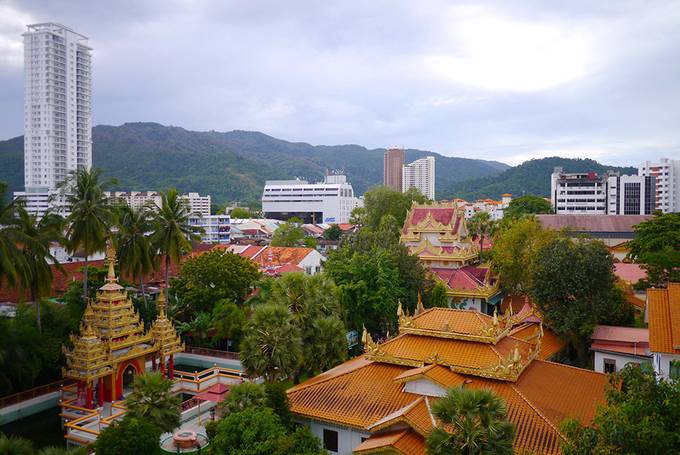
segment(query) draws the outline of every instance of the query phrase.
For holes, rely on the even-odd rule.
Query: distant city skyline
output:
[[[0,0],[0,140],[23,135],[23,33],[28,24],[55,21],[82,33],[95,42],[93,82],[93,125],[149,121],[196,130],[255,130],[286,140],[331,145],[353,143],[379,149],[393,144],[455,156],[493,160],[515,165],[528,159],[555,156],[595,159],[609,165],[634,165],[680,155],[680,63],[676,57],[680,51],[680,3],[655,1],[595,3],[583,1],[538,6],[533,2],[417,2],[323,3],[304,1],[292,5],[275,2],[163,1],[101,4],[79,0],[51,2]]]

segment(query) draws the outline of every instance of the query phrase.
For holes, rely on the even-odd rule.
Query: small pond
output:
[[[36,448],[41,448],[49,446],[65,447],[65,441],[61,424],[60,411],[60,407],[54,407],[1,426],[0,431],[9,436],[16,436],[25,438],[31,440]]]

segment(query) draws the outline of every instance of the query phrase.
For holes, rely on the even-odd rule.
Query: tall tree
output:
[[[253,382],[245,382],[231,387],[229,395],[220,403],[219,407],[225,415],[242,411],[249,408],[265,407],[267,401],[267,397],[264,385]]]
[[[651,367],[643,368],[629,364],[620,372],[611,376],[606,405],[599,407],[592,426],[583,427],[579,421],[571,419],[564,422],[561,429],[567,440],[563,447],[563,454],[568,455],[613,454],[664,454],[677,453],[680,446],[680,380],[667,381],[657,378]]]
[[[119,455],[156,454],[160,453],[159,446],[159,439],[162,432],[151,423],[143,419],[137,418],[127,415],[122,421],[114,423],[101,431],[94,445],[97,455]]]
[[[504,211],[503,219],[517,219],[528,215],[539,214],[547,214],[554,213],[551,204],[545,199],[541,197],[533,195],[526,195],[512,199],[508,207]]]
[[[544,245],[560,235],[557,231],[544,230],[535,218],[522,218],[510,222],[504,221],[494,239],[494,247],[492,251],[492,268],[499,276],[501,284],[506,292],[513,294],[521,294],[529,291],[534,258],[538,250]]]
[[[198,240],[198,236],[189,223],[190,209],[187,202],[179,197],[178,191],[174,188],[161,193],[161,205],[156,208],[154,223],[154,232],[152,236],[152,242],[159,252],[165,256],[165,279],[166,287],[169,283],[169,270],[171,261],[179,264],[183,254],[192,251],[191,240]]]
[[[447,292],[447,286],[441,281],[437,281],[433,288],[431,295],[430,301],[428,307],[449,307],[449,302]]]
[[[667,214],[658,214],[652,219],[643,222],[634,227],[635,231],[635,238],[627,243],[630,249],[629,258],[637,262],[644,264],[647,269],[650,280],[655,284],[662,284],[668,281],[680,281],[680,213],[669,213]]]
[[[292,315],[286,306],[278,304],[265,304],[255,308],[246,333],[241,343],[240,357],[241,361],[249,375],[262,376],[267,381],[280,380],[293,377],[298,370],[302,356],[300,332],[293,322]]]
[[[449,390],[446,396],[433,404],[432,409],[433,414],[446,428],[436,427],[427,439],[427,453],[431,455],[460,454],[513,454],[514,425],[507,420],[506,408],[502,399],[489,390],[485,390],[461,388],[454,388]]]
[[[172,392],[172,381],[165,378],[158,372],[148,372],[136,377],[134,381],[133,391],[126,399],[127,415],[132,418],[136,418],[150,423],[159,429],[161,433],[170,432],[180,425],[180,397]]]
[[[88,297],[88,290],[87,281],[89,256],[104,249],[108,232],[113,220],[113,212],[104,193],[104,186],[109,182],[100,182],[102,170],[94,169],[79,169],[70,173],[68,178],[59,186],[66,192],[66,201],[72,210],[66,221],[67,228],[66,232],[68,251],[72,254],[82,250],[85,255],[83,285],[83,297],[86,301]]]
[[[400,228],[403,225],[408,211],[414,201],[420,204],[428,203],[428,199],[415,188],[411,188],[404,193],[382,186],[369,189],[364,195],[364,205],[365,209],[360,215],[365,225],[373,229],[377,229],[384,215],[392,215]]]
[[[576,241],[563,237],[552,240],[539,250],[533,262],[530,294],[545,318],[545,322],[553,329],[558,336],[569,342],[574,349],[581,365],[587,365],[588,357],[587,345],[596,324],[608,322],[613,315],[621,313],[620,306],[626,304],[614,286],[616,278],[613,273],[613,258],[604,244],[599,241]]]
[[[496,229],[496,223],[491,218],[488,212],[481,211],[474,214],[467,223],[470,234],[473,237],[477,237],[479,242],[479,259],[481,263],[483,252],[483,243],[485,238],[490,238],[494,233]]]
[[[22,222],[20,213],[23,209],[20,203],[6,196],[7,185],[0,181],[0,279],[4,279],[10,287],[16,285],[25,269],[25,259],[21,254],[19,246],[27,240],[21,229]]]
[[[281,223],[275,231],[272,237],[271,246],[290,247],[296,247],[301,245],[305,236],[303,229],[296,223],[290,221],[288,222]]]
[[[40,311],[40,302],[43,297],[48,296],[51,290],[53,278],[53,272],[50,263],[55,264],[57,268],[61,268],[60,264],[50,251],[51,243],[63,243],[63,220],[59,215],[47,213],[38,221],[35,216],[29,214],[24,210],[20,210],[21,232],[26,238],[22,250],[24,270],[21,276],[21,287],[30,291],[30,297],[36,308],[36,323],[39,331],[42,331]]]
[[[147,303],[144,285],[144,276],[150,273],[156,266],[156,254],[149,237],[152,230],[151,213],[146,209],[136,210],[124,204],[116,208],[117,216],[117,257],[121,273],[126,274],[139,282],[144,304]]]

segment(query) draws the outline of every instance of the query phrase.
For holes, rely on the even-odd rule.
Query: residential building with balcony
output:
[[[663,158],[657,163],[646,161],[638,167],[638,175],[655,177],[655,190],[654,195],[655,205],[655,209],[665,213],[680,212],[680,160],[672,160],[667,158]]]

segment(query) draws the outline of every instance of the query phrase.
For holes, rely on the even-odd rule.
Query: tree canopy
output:
[[[523,217],[527,215],[540,214],[547,214],[554,213],[551,204],[543,197],[532,195],[525,195],[511,200],[508,206],[504,211],[503,218],[506,219],[515,219]]]
[[[459,387],[450,389],[446,396],[434,403],[432,407],[432,413],[438,420],[444,424],[447,428],[436,427],[427,438],[427,453],[431,455],[467,454],[505,454],[509,455],[513,453],[514,425],[507,420],[507,413],[505,404],[502,399],[489,390],[471,389]]]
[[[416,189],[412,188],[403,193],[384,186],[380,186],[369,189],[364,195],[364,212],[365,218],[362,224],[376,230],[385,215],[392,215],[400,228],[405,220],[407,213],[411,206],[413,201],[422,204],[427,203],[429,200]]]
[[[662,454],[677,453],[680,442],[680,381],[674,380],[668,381],[657,378],[651,368],[628,365],[620,372],[611,376],[606,405],[598,409],[592,426],[584,427],[576,420],[568,420],[563,423],[562,430],[568,440],[562,448],[565,455],[614,454]]]
[[[666,214],[657,214],[653,219],[645,221],[634,227],[635,231],[635,238],[627,243],[630,249],[629,258],[644,265],[647,270],[650,281],[655,284],[662,284],[668,281],[680,281],[680,213],[670,213]]]
[[[615,285],[616,278],[613,273],[613,258],[604,244],[599,241],[577,241],[564,237],[559,237],[542,246],[538,251],[533,262],[529,293],[543,314],[545,322],[562,338],[568,341],[575,350],[581,365],[586,365],[588,360],[587,344],[596,324],[607,323],[617,325],[623,322],[631,323],[633,314],[621,291]]]
[[[172,382],[162,376],[160,372],[147,372],[134,378],[133,392],[126,399],[127,412],[130,417],[138,418],[152,424],[162,432],[170,432],[180,425],[180,397],[172,392]]]
[[[288,221],[280,224],[274,232],[271,242],[271,246],[288,247],[296,247],[301,246],[305,237],[305,233],[298,223]]]
[[[161,431],[151,423],[143,419],[127,416],[121,421],[113,424],[103,429],[99,435],[95,444],[95,447],[97,455],[130,455],[147,454],[152,455],[160,453],[159,442]]]
[[[230,218],[237,219],[249,219],[252,217],[250,212],[246,209],[241,207],[236,207],[230,211]]]

